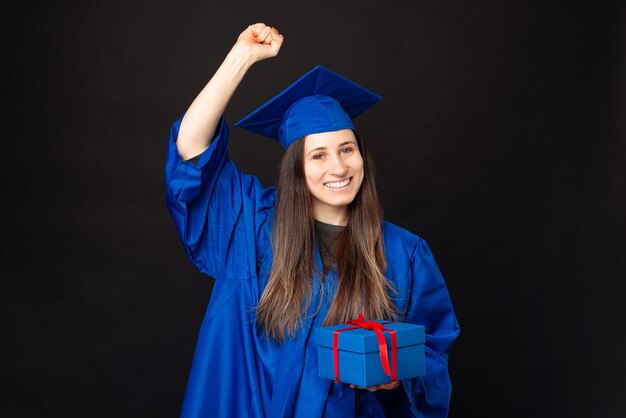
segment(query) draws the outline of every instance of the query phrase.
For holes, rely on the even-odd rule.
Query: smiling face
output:
[[[325,223],[340,225],[347,225],[347,213],[348,205],[353,201],[361,186],[364,175],[364,166],[354,133],[349,128],[344,130],[307,135],[304,142],[304,172],[307,186],[311,194],[314,218]]]

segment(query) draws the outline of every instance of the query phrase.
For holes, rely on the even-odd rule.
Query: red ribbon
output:
[[[351,325],[351,328],[338,329],[334,331],[333,340],[334,365],[335,369],[335,378],[336,382],[340,382],[339,369],[339,360],[338,339],[339,333],[356,329],[365,329],[374,331],[377,336],[381,361],[385,374],[391,377],[390,383],[397,380],[397,342],[395,330],[385,328],[383,324],[387,324],[392,322],[385,322],[381,323],[374,321],[366,321],[360,312],[357,319],[348,321],[345,325]],[[387,330],[390,334],[392,346],[392,366],[390,371],[387,349],[387,343],[383,332]]]

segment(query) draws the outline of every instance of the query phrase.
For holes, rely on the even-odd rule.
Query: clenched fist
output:
[[[283,35],[279,34],[278,29],[267,26],[263,23],[256,23],[248,27],[240,34],[234,47],[249,56],[254,63],[277,55],[280,49],[284,39]]]

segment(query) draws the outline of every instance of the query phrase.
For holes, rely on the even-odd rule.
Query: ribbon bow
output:
[[[378,339],[379,351],[381,361],[384,373],[391,377],[390,383],[397,380],[397,340],[395,330],[385,328],[384,325],[391,322],[386,322],[366,321],[360,312],[358,318],[349,321],[345,324],[352,327],[336,330],[334,331],[333,340],[333,346],[335,373],[335,380],[340,383],[339,372],[339,358],[338,341],[339,333],[356,329],[364,329],[374,331]],[[392,348],[392,366],[390,370],[387,348],[387,343],[384,334],[384,330],[390,333]]]

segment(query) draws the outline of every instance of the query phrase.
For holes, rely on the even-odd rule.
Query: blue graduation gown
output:
[[[384,242],[388,266],[387,277],[400,292],[394,301],[404,315],[402,321],[424,325],[426,330],[426,376],[403,380],[401,390],[372,392],[352,389],[347,384],[335,384],[318,376],[316,348],[312,330],[321,325],[330,304],[328,298],[320,301],[320,286],[326,286],[325,296],[331,294],[330,288],[338,277],[332,269],[325,280],[311,277],[318,291],[314,292],[310,314],[321,303],[318,315],[308,315],[296,336],[280,345],[266,338],[256,325],[255,310],[267,282],[272,263],[271,230],[275,201],[275,188],[263,188],[257,178],[240,172],[228,157],[227,146],[229,130],[223,116],[210,146],[200,157],[197,164],[181,160],[175,144],[181,120],[173,124],[170,134],[166,166],[167,204],[188,257],[199,270],[216,280],[198,339],[181,413],[181,417],[312,417],[371,417],[390,416],[447,417],[451,388],[447,366],[448,352],[459,330],[446,286],[427,244],[417,236],[388,222],[384,223]],[[322,271],[319,250],[315,260]]]

